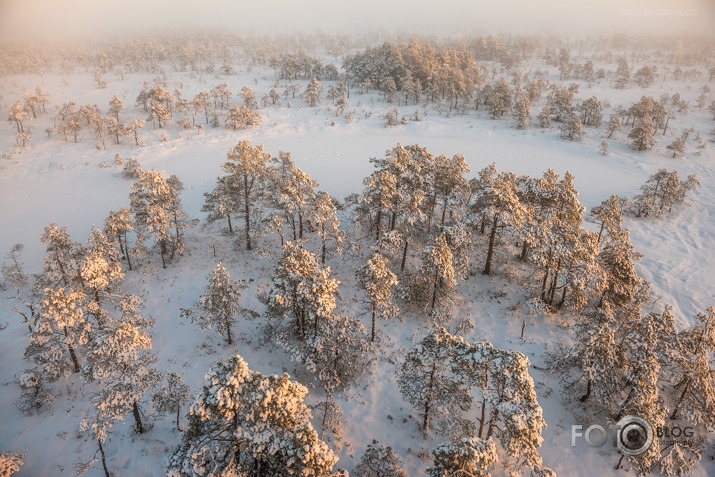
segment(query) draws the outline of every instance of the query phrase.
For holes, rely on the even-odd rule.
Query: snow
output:
[[[295,164],[313,178],[323,190],[340,199],[362,190],[362,180],[374,170],[369,158],[382,156],[397,144],[425,146],[434,155],[464,154],[471,176],[494,161],[498,170],[539,176],[549,167],[562,176],[570,170],[587,211],[612,195],[634,196],[648,177],[660,168],[677,169],[682,180],[694,172],[703,186],[667,216],[624,220],[636,250],[646,255],[636,266],[639,275],[652,283],[659,305],[671,304],[678,327],[694,322],[694,315],[713,305],[712,279],[715,266],[715,176],[712,146],[699,153],[691,139],[684,159],[672,159],[665,146],[691,126],[708,141],[712,115],[693,106],[706,77],[686,82],[668,80],[642,90],[633,85],[618,91],[605,79],[591,87],[582,82],[577,98],[598,97],[601,101],[628,106],[645,94],[658,98],[664,92],[678,92],[691,103],[691,112],[671,121],[667,135],[657,134],[653,151],[636,153],[628,147],[628,127],[614,135],[608,156],[600,155],[601,131],[586,126],[584,142],[562,141],[557,126],[544,132],[534,124],[526,132],[513,129],[511,117],[493,122],[485,110],[448,117],[431,106],[397,106],[409,118],[418,108],[423,120],[385,129],[383,115],[395,107],[373,93],[361,95],[353,88],[346,111],[356,111],[350,124],[336,115],[324,93],[315,109],[299,98],[259,109],[264,124],[237,131],[209,126],[179,132],[175,124],[154,131],[150,122],[139,132],[140,147],[127,136],[119,147],[108,141],[107,150],[97,150],[90,133],[84,131],[78,144],[44,134],[57,107],[71,100],[79,105],[97,103],[104,112],[115,93],[124,102],[123,121],[149,115],[133,103],[145,80],[152,82],[156,75],[133,73],[121,80],[106,73],[107,89],[98,89],[91,70],[76,68],[74,74],[10,75],[0,76],[0,114],[5,117],[11,105],[38,84],[51,95],[47,114],[29,122],[33,127],[31,148],[0,162],[0,253],[5,254],[16,242],[26,245],[21,257],[27,273],[40,273],[45,253],[39,236],[51,222],[68,227],[72,239],[85,244],[93,224],[100,228],[110,211],[129,206],[130,180],[121,177],[121,167],[98,167],[101,162],[113,165],[115,154],[136,158],[143,167],[179,176],[186,188],[181,197],[184,211],[203,223],[187,233],[187,250],[163,271],[159,255],[152,250],[124,279],[122,290],[140,295],[156,324],[152,334],[159,370],[181,373],[193,392],[198,391],[211,364],[239,353],[252,369],[265,375],[286,372],[303,383],[312,383],[279,347],[264,340],[265,318],[236,320],[236,343],[229,347],[217,333],[202,334],[196,325],[180,317],[179,309],[193,307],[206,286],[206,277],[221,261],[234,279],[247,281],[240,306],[262,313],[266,308],[255,295],[267,289],[280,248],[262,238],[258,246],[270,251],[272,257],[235,248],[229,238],[219,232],[224,223],[205,227],[204,193],[212,190],[230,149],[244,139],[276,157],[279,151],[290,151]],[[375,363],[351,388],[335,396],[343,414],[343,438],[328,442],[339,457],[338,467],[353,469],[373,438],[394,448],[407,475],[422,475],[431,462],[425,457],[443,439],[433,433],[423,439],[419,411],[403,400],[396,385],[395,371],[410,348],[428,332],[429,319],[408,306],[397,319],[380,321]],[[20,316],[13,312],[12,290],[4,291],[0,303],[0,430],[0,449],[20,450],[27,455],[18,477],[71,473],[75,462],[92,460],[97,445],[87,433],[78,438],[80,420],[89,417],[91,390],[83,389],[78,375],[55,384],[56,400],[40,415],[22,416],[13,404],[21,392],[15,381],[24,367],[22,358],[29,334]],[[558,339],[569,339],[568,315],[530,314],[524,288],[505,277],[513,265],[500,252],[494,277],[473,276],[457,284],[461,312],[475,327],[464,337],[471,342],[486,340],[498,348],[524,353],[537,367]],[[585,469],[598,469],[599,476],[613,474],[617,453],[609,448],[593,449],[580,440],[571,448],[570,425],[578,423],[578,406],[562,403],[559,379],[533,367],[531,373],[548,427],[540,450],[545,464],[561,475],[577,475]],[[181,440],[171,415],[140,436],[132,433],[131,418],[113,427],[104,446],[110,467],[119,475],[165,475],[167,457]],[[220,76],[168,72],[170,90],[181,82],[185,99],[225,81],[235,100],[247,83],[259,96],[271,89],[274,78],[272,69],[234,64],[237,74]],[[353,272],[369,257],[370,240],[362,240],[342,256],[327,259],[343,294],[337,310],[369,324]],[[14,124],[0,122],[0,151],[15,151]],[[701,477],[715,473],[711,449],[692,473]],[[472,267],[478,269],[487,250],[476,247]],[[308,403],[319,402],[323,392],[311,388]],[[531,106],[533,117],[542,109],[540,102]],[[526,320],[525,340],[520,339],[522,320]],[[302,92],[308,81],[295,80]],[[558,71],[551,67],[550,77],[558,79]],[[344,213],[340,219],[346,227],[350,220]],[[547,69],[542,62],[526,66]],[[496,465],[494,475],[506,472]],[[187,405],[181,418],[185,428]]]

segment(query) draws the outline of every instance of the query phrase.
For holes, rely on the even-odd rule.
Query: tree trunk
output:
[[[371,339],[371,343],[374,343],[375,339],[376,329],[376,308],[374,302],[372,304],[372,326]]]
[[[382,216],[382,209],[380,208],[377,213],[376,224],[376,241],[379,241],[380,237],[380,231]]]
[[[70,356],[74,366],[75,372],[79,372],[80,370],[77,357],[74,349],[72,346],[68,345],[68,350],[70,354]],[[66,327],[63,327],[64,331],[65,337],[69,339],[69,335],[68,331]]]
[[[431,395],[432,389],[434,385],[434,375],[436,371],[436,362],[432,368],[429,381],[428,388],[429,393],[427,398],[425,402],[424,415],[423,425],[423,429],[425,433],[429,431],[430,416],[431,400]]]
[[[166,246],[163,240],[162,240],[160,244],[161,253],[162,265],[164,269],[166,269],[165,254]]]
[[[227,215],[229,230],[230,233],[233,234],[233,230],[232,225],[230,214],[227,214]]]
[[[144,432],[144,428],[141,419],[141,417],[137,402],[135,401],[133,404],[133,414],[135,421],[136,426],[138,433],[142,434]]]
[[[250,235],[250,219],[249,198],[248,194],[249,190],[248,183],[248,177],[244,173],[244,202],[245,224],[245,235],[247,250],[252,250],[252,247]]]
[[[231,332],[230,324],[227,323],[227,340],[229,345],[231,345],[233,344]]]
[[[483,273],[485,275],[489,275],[491,271],[491,266],[494,248],[494,244],[495,240],[498,221],[498,214],[495,214],[493,222],[492,229],[490,235],[487,257],[485,267]]]
[[[400,267],[401,272],[404,272],[406,261],[408,246],[408,241],[406,237],[403,251],[401,263],[401,269]]]
[[[101,440],[98,439],[99,449],[101,455],[101,459],[103,468],[105,475],[105,477],[111,477],[111,475],[108,470],[106,462],[106,459]]]
[[[124,234],[124,244],[125,256],[127,260],[129,270],[132,270],[132,265],[130,260],[130,256],[126,235],[126,231]]]
[[[683,390],[679,399],[670,416],[671,421],[672,420],[676,419],[679,408],[689,388],[690,382],[691,384],[691,379],[688,379]]]
[[[586,393],[579,398],[580,403],[581,402],[584,402],[589,398],[591,394],[592,381],[590,378],[587,383],[587,388]]]
[[[181,429],[180,422],[180,414],[181,410],[180,406],[177,410],[176,417],[176,423],[177,429],[179,432],[183,432],[183,429]]]

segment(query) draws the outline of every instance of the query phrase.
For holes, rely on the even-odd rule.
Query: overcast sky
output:
[[[60,38],[122,33],[129,30],[162,31],[193,27],[217,27],[239,31],[256,31],[265,33],[321,30],[329,32],[364,31],[371,29],[383,29],[389,32],[432,33],[495,33],[499,32],[594,33],[611,33],[617,31],[628,33],[712,33],[715,29],[715,0],[448,0],[436,1],[414,0],[190,0],[0,0],[0,39]]]

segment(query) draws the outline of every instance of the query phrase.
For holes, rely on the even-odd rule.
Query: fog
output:
[[[0,40],[58,39],[92,37],[140,32],[180,31],[187,28],[219,28],[235,32],[290,33],[298,31],[352,32],[359,33],[375,29],[393,34],[402,32],[434,34],[455,33],[478,34],[506,32],[515,33],[560,33],[605,34],[617,32],[630,33],[673,34],[684,33],[711,34],[715,29],[715,3],[711,0],[560,0],[512,0],[483,2],[475,0],[446,0],[442,1],[408,0],[387,1],[383,0],[346,1],[342,0],[258,0],[252,1],[202,0],[1,0],[0,5]]]

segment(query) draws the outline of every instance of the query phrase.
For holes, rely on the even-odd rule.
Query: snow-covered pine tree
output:
[[[673,357],[673,347],[675,340],[674,318],[670,312],[670,307],[666,307],[663,313],[650,313],[641,317],[625,337],[624,343],[627,367],[622,389],[628,389],[627,397],[617,404],[616,422],[626,415],[634,415],[643,418],[655,429],[663,427],[667,416],[667,410],[660,394],[659,383],[662,365],[671,361]],[[641,475],[647,475],[661,458],[660,436],[654,431],[652,446],[645,452],[637,456],[622,455],[616,467],[618,469],[627,456],[628,463]]]
[[[306,102],[309,106],[314,107],[318,105],[320,92],[323,90],[323,87],[318,83],[317,78],[314,77],[308,85],[304,93],[305,98]]]
[[[231,327],[235,322],[236,316],[242,314],[244,310],[238,302],[243,297],[241,285],[230,277],[228,270],[219,263],[213,272],[207,278],[209,282],[195,309],[187,310],[182,310],[182,314],[191,318],[192,322],[198,322],[202,331],[207,332],[214,326],[221,336],[226,335],[228,344],[233,344]]]
[[[468,402],[467,390],[461,386],[457,377],[453,375],[450,365],[456,343],[459,339],[452,336],[443,328],[437,328],[426,336],[407,353],[405,360],[396,371],[396,375],[398,387],[404,399],[420,410],[423,420],[422,427],[425,432],[429,431],[431,420],[436,416],[440,416],[443,411],[449,407]]]
[[[278,206],[285,214],[286,223],[290,226],[294,240],[303,240],[304,230],[304,221],[309,219],[312,206],[316,198],[315,190],[317,189],[318,185],[310,176],[300,169],[293,166],[289,170],[285,177],[281,182],[280,195]]]
[[[311,205],[311,214],[310,221],[316,227],[316,232],[321,240],[321,263],[324,265],[326,261],[327,247],[328,240],[335,241],[335,254],[342,254],[342,244],[345,238],[346,234],[340,227],[335,200],[327,192],[319,192],[316,196]]]
[[[84,252],[84,248],[80,245],[75,243],[70,239],[67,227],[58,227],[55,223],[51,223],[48,227],[45,228],[41,240],[47,247],[47,255],[44,261],[43,270],[44,271],[43,282],[52,287],[59,285],[66,287],[77,286],[84,286],[80,272],[80,265]]]
[[[457,282],[454,267],[454,256],[448,243],[446,235],[442,233],[434,238],[433,242],[425,248],[421,255],[422,259],[422,264],[418,272],[413,278],[409,288],[403,292],[414,301],[424,306],[426,311],[433,313],[436,307],[447,308],[454,291]]]
[[[171,187],[160,173],[152,171],[142,171],[140,178],[136,183],[131,186],[132,190],[130,194],[131,210],[135,218],[135,228],[138,234],[143,237],[154,235],[155,244],[159,247],[162,261],[162,266],[166,269],[166,255],[174,244],[174,239],[171,228],[172,224],[171,207],[174,202],[174,194]]]
[[[229,233],[233,234],[233,225],[230,217],[236,214],[239,209],[240,205],[237,201],[239,184],[236,181],[234,176],[217,177],[216,187],[210,192],[204,193],[205,202],[202,208],[202,212],[207,212],[207,221],[210,223],[220,220],[226,219],[228,223]]]
[[[240,475],[246,473],[257,475],[310,475],[316,477],[329,477],[338,459],[324,442],[320,440],[310,421],[311,415],[303,401],[308,392],[304,386],[290,380],[287,374],[266,376],[251,370],[239,355],[214,364],[206,376],[207,383],[191,407],[189,415],[190,426],[181,443],[170,457],[167,472],[170,477],[193,477],[197,475]]]
[[[355,209],[354,220],[359,227],[365,230],[369,233],[375,233],[375,240],[379,241],[384,230],[384,222],[392,216],[393,210],[393,204],[396,203],[398,194],[397,185],[397,179],[394,174],[386,170],[377,170],[363,180],[363,183],[365,187],[359,199],[358,205]]]
[[[542,410],[538,402],[533,380],[529,374],[530,361],[524,354],[494,348],[490,343],[483,342],[472,345],[461,339],[456,339],[454,343],[451,365],[458,382],[458,388],[469,391],[480,390],[481,410],[477,419],[479,427],[472,435],[480,439],[497,439],[508,455],[513,458],[513,462],[506,463],[511,472],[517,473],[522,471],[524,467],[530,468],[536,475],[554,475],[550,468],[543,466],[543,461],[537,450],[543,442],[541,435],[546,426]],[[467,401],[461,409],[469,409],[474,399],[471,394],[467,394]],[[460,411],[453,407],[453,414]]]
[[[654,136],[655,129],[654,128],[654,124],[650,114],[644,114],[636,127],[633,128],[628,135],[633,141],[631,145],[632,148],[639,151],[650,150],[656,142]]]
[[[109,293],[117,283],[123,279],[124,275],[120,260],[120,254],[116,241],[110,239],[100,230],[93,226],[80,271],[84,285],[91,295],[96,304],[100,304],[100,295]]]
[[[516,176],[511,173],[501,173],[496,176],[496,170],[493,164],[480,172],[480,177],[474,184],[473,198],[469,208],[472,217],[481,219],[482,224],[491,223],[491,228],[485,265],[483,273],[488,276],[491,272],[492,260],[497,240],[497,232],[501,229],[519,226],[526,211],[517,194]]]
[[[517,101],[514,110],[514,117],[517,130],[518,129],[524,130],[529,128],[530,118],[531,103],[527,95],[522,95]]]
[[[110,106],[108,112],[108,114],[114,117],[118,123],[120,122],[119,113],[126,110],[126,108],[121,100],[115,95],[113,95],[110,101]]]
[[[630,240],[628,228],[622,229],[618,228],[609,233],[609,240],[598,255],[598,260],[603,271],[605,281],[600,303],[608,302],[616,306],[624,306],[636,297],[643,282],[635,269],[634,263],[644,256],[635,250]]]
[[[597,240],[599,245],[604,238],[603,233],[604,229],[611,236],[620,231],[623,223],[622,216],[622,207],[618,196],[613,195],[599,205],[592,208],[590,214],[594,218],[599,226],[599,231]]]
[[[465,437],[458,440],[441,444],[432,451],[433,457],[433,465],[427,469],[427,477],[459,476],[482,477],[491,477],[490,469],[498,462],[497,447],[491,438],[487,439]]]
[[[386,446],[373,439],[372,443],[368,445],[366,450],[353,472],[356,477],[405,477],[405,473],[401,466],[401,462],[398,456],[391,446]]]
[[[677,138],[669,145],[665,148],[674,152],[672,158],[676,158],[676,156],[685,157],[685,141],[681,138]]]
[[[291,326],[292,332],[300,341],[305,340],[311,328],[314,336],[318,334],[320,321],[330,318],[336,306],[336,298],[339,294],[337,280],[330,278],[330,268],[319,266],[315,255],[303,248],[301,244],[286,242],[273,274],[273,290],[269,304],[269,313],[275,317],[291,316],[293,321]]]
[[[221,165],[238,187],[230,189],[235,192],[234,203],[238,205],[236,215],[244,220],[244,237],[247,250],[253,250],[253,243],[252,238],[261,220],[262,199],[266,190],[269,175],[268,166],[271,156],[263,151],[263,146],[253,146],[247,141],[242,141],[228,152],[227,157],[228,161]]]
[[[241,106],[231,105],[227,112],[225,121],[227,127],[231,127],[233,130],[240,129],[245,129],[249,127],[262,124],[262,118],[259,113],[245,106]]]
[[[181,377],[178,373],[171,373],[164,376],[166,382],[152,394],[152,400],[155,410],[160,414],[165,415],[170,413],[176,416],[176,427],[178,431],[182,432],[180,421],[181,408],[189,399],[190,387],[182,382]]]
[[[621,392],[626,363],[623,347],[618,345],[620,339],[618,318],[628,317],[626,309],[615,309],[617,316],[613,314],[610,304],[605,304],[601,307],[584,311],[574,327],[575,343],[566,350],[559,350],[554,353],[551,368],[560,373],[566,394],[583,402],[593,397],[598,404],[609,410],[618,399]]]
[[[454,209],[460,209],[466,200],[469,190],[469,184],[465,177],[469,170],[463,155],[457,154],[450,158],[440,155],[424,166],[429,175],[429,194],[428,205],[430,209],[428,219],[428,230],[430,229],[435,209],[438,204],[441,211],[440,225],[445,225],[448,215],[451,216]]]
[[[584,136],[584,132],[582,126],[581,120],[575,112],[569,112],[564,118],[564,123],[561,129],[561,136],[571,141],[581,141]]]
[[[309,336],[304,340],[296,342],[292,341],[290,333],[286,333],[278,336],[278,342],[288,353],[292,361],[302,364],[309,371],[313,373],[328,393],[346,389],[357,377],[365,372],[369,365],[368,355],[369,345],[363,325],[357,320],[342,316],[330,315],[321,320],[313,334]]]
[[[123,422],[128,413],[132,411],[137,433],[143,433],[145,429],[141,417],[140,405],[146,393],[160,381],[161,377],[153,365],[157,359],[151,353],[152,341],[148,332],[142,330],[153,326],[153,321],[138,314],[137,305],[141,304],[140,298],[129,295],[125,297],[120,307],[122,314],[121,319],[111,319],[98,330],[87,346],[86,358],[82,366],[82,377],[87,382],[96,382],[96,391],[92,399],[100,420],[106,422]]]
[[[116,240],[119,245],[122,256],[126,259],[129,270],[132,270],[130,251],[127,234],[134,229],[134,225],[130,210],[126,208],[121,208],[117,211],[110,211],[109,216],[105,220],[104,235],[110,240]]]
[[[93,332],[91,325],[85,318],[84,306],[86,301],[83,293],[74,290],[61,288],[55,290],[47,288],[45,292],[45,296],[40,313],[37,318],[30,336],[30,342],[25,351],[25,358],[38,365],[44,378],[50,382],[54,382],[73,371],[80,372],[80,365],[77,353],[79,348],[89,342]]]
[[[698,313],[696,317],[697,321],[694,325],[684,330],[678,334],[679,348],[674,360],[667,364],[670,379],[674,384],[670,419],[677,419],[680,415],[690,424],[701,425],[707,429],[715,427],[715,361],[713,357],[715,350],[715,308],[709,307],[705,313]]]
[[[633,201],[635,217],[647,216],[651,214],[658,215],[662,215],[666,213],[665,208],[668,207],[668,212],[672,210],[672,206],[683,203],[688,192],[699,188],[700,184],[695,175],[689,175],[686,181],[680,181],[677,170],[670,172],[666,169],[659,169],[657,173],[651,176],[641,188],[642,193],[635,197]]]
[[[389,269],[387,259],[380,252],[375,252],[366,265],[356,272],[359,286],[366,292],[369,302],[369,310],[371,314],[371,342],[374,342],[376,337],[376,321],[378,316],[383,319],[388,319],[394,316],[398,313],[398,307],[390,300],[398,283],[397,276]]]
[[[24,464],[23,459],[26,455],[20,452],[8,451],[0,451],[0,477],[9,477],[19,471],[21,466]]]
[[[617,130],[621,130],[622,126],[620,118],[617,114],[612,114],[609,118],[607,129],[607,134],[606,139],[610,139]]]

